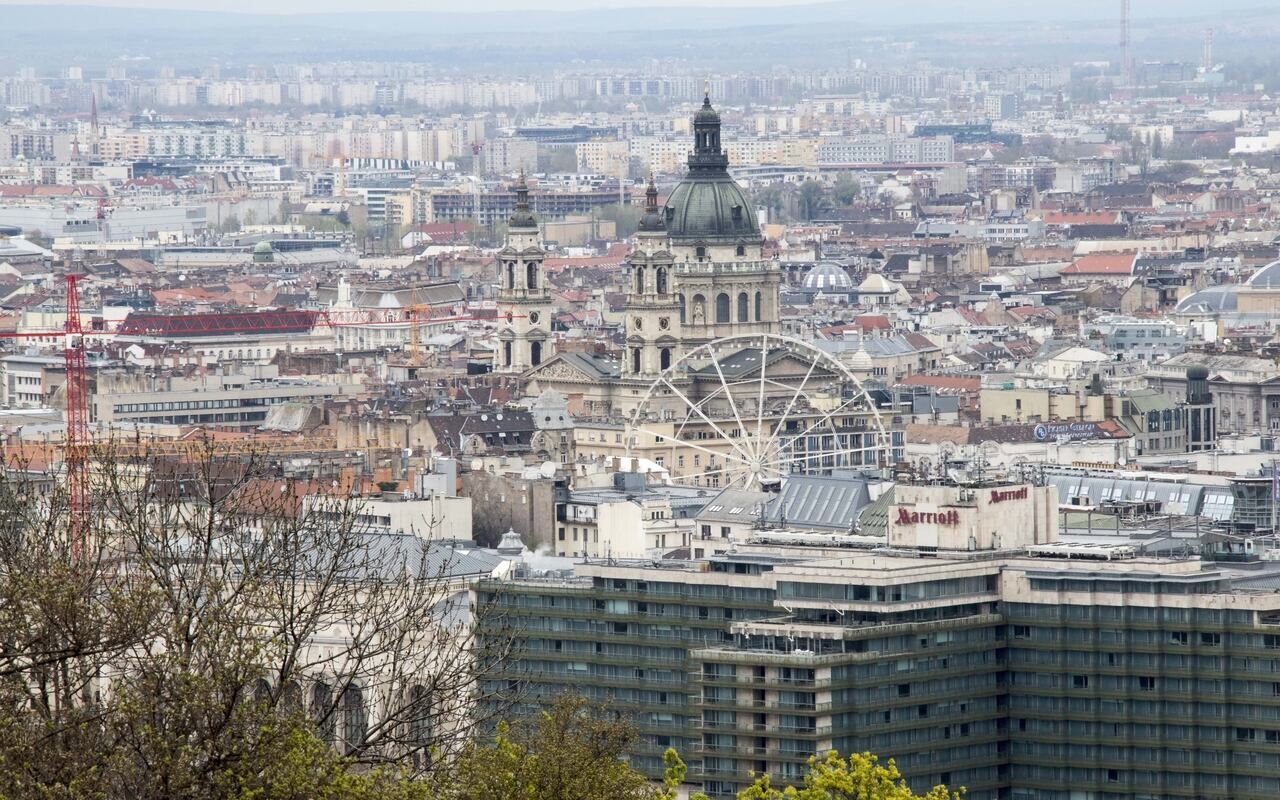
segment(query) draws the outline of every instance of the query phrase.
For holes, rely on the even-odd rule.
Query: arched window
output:
[[[698,246],[695,250],[695,254],[698,259],[706,258],[706,248],[703,246]]]
[[[664,268],[658,268],[656,272],[656,294],[666,294],[668,290],[667,281],[667,270]]]
[[[316,725],[318,734],[321,740],[329,744],[333,744],[336,733],[336,718],[332,704],[332,687],[324,682],[318,682],[312,686],[311,707],[312,718]]]
[[[720,293],[716,299],[716,323],[727,323],[731,321],[730,312],[730,299],[728,293]]]
[[[415,685],[409,691],[409,712],[407,744],[415,767],[424,768],[430,766],[430,747],[432,736],[432,720],[429,693],[425,686]]]
[[[513,362],[512,342],[503,342],[503,366],[511,366]]]
[[[532,367],[540,364],[542,359],[542,343],[536,341],[530,343],[530,359]]]
[[[279,708],[281,712],[287,715],[296,715],[302,713],[303,709],[303,695],[301,685],[296,681],[291,681],[286,684],[282,693]]]
[[[745,291],[738,294],[737,303],[737,316],[738,322],[749,322],[749,296]]]
[[[635,269],[635,275],[634,292],[638,294],[643,294],[645,290],[644,287],[644,266],[637,266]]]
[[[349,686],[342,692],[341,705],[343,720],[343,751],[348,754],[352,753],[362,745],[367,732],[368,714],[362,692],[357,686]]]
[[[506,262],[506,288],[513,291],[515,287],[515,262]]]
[[[641,371],[641,348],[632,348],[632,370],[633,374],[639,374]]]
[[[763,314],[763,294],[758,290],[755,294],[754,306],[755,304],[755,321],[761,321]]]
[[[536,262],[526,262],[526,288],[530,290],[534,290],[538,288],[538,283],[537,266]]]
[[[255,681],[254,688],[254,702],[260,705],[268,705],[271,700],[271,687],[269,682],[264,678],[260,678]]]
[[[740,244],[736,248],[736,256],[745,256],[745,247]]]
[[[671,354],[671,348],[662,348],[660,351],[660,368],[665,371],[670,368],[672,359]]]
[[[679,317],[682,324],[686,323],[686,303],[685,296],[681,293],[677,295],[679,306]]]

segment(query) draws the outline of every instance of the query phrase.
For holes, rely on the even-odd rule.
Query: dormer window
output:
[[[736,248],[736,256],[745,256],[745,245],[739,244]]]
[[[742,219],[742,207],[734,205],[731,209],[731,213],[732,217],[735,222],[740,222]]]

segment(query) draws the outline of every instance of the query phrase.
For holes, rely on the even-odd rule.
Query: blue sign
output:
[[[1033,434],[1035,441],[1046,441],[1052,439],[1086,440],[1105,435],[1099,428],[1099,423],[1093,422],[1071,422],[1067,423],[1042,423],[1034,425]]]

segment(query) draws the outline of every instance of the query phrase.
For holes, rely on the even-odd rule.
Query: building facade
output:
[[[1055,489],[1024,485],[960,487],[915,486],[888,507],[888,547],[857,544],[782,544],[801,537],[758,534],[721,556],[695,561],[582,563],[573,580],[480,583],[478,601],[501,604],[521,637],[503,678],[530,709],[564,691],[581,692],[631,715],[641,732],[631,763],[657,777],[665,747],[677,748],[690,764],[689,781],[714,797],[730,797],[762,772],[783,783],[801,780],[810,757],[832,749],[892,756],[917,793],[944,782],[979,800],[1173,799],[1263,800],[1280,790],[1280,595],[1235,589],[1229,576],[1199,559],[1146,559],[1127,547],[1057,543]]]

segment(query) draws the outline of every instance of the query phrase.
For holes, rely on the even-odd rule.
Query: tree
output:
[[[806,180],[800,185],[798,201],[800,217],[808,222],[817,216],[825,202],[826,196],[826,188],[822,183],[812,180]]]
[[[834,183],[832,189],[833,196],[837,204],[841,206],[849,206],[856,200],[860,192],[860,188],[857,182],[850,175],[841,175]]]
[[[335,217],[338,224],[345,228],[350,226],[351,222],[349,214],[346,208],[342,208],[337,213]]]
[[[779,183],[773,183],[758,189],[754,194],[754,201],[757,206],[762,207],[767,211],[769,222],[778,222],[786,219],[787,194],[784,185]]]
[[[462,753],[451,776],[440,789],[439,800],[653,800],[662,800],[672,788],[658,789],[622,759],[637,739],[635,731],[621,716],[604,706],[593,706],[579,696],[561,695],[535,719],[500,725],[492,743],[473,743]]]
[[[611,204],[597,209],[595,213],[599,219],[613,221],[616,228],[616,237],[625,238],[630,236],[638,230],[639,221],[643,215],[643,210],[640,206],[631,205]]]
[[[178,456],[151,457],[140,443],[121,454],[113,444],[92,449],[90,539],[72,543],[67,534],[67,490],[55,481],[50,489],[23,468],[0,470],[0,797],[152,799],[417,797],[407,779],[434,775],[443,755],[456,752],[503,707],[486,690],[486,668],[506,655],[502,623],[489,621],[482,641],[465,613],[467,589],[418,537],[387,537],[363,528],[357,499],[323,496],[277,475],[271,458],[255,453],[226,455],[208,441]]]
[[[739,793],[738,800],[960,800],[965,790],[951,791],[944,786],[935,787],[923,796],[916,795],[909,788],[891,759],[885,764],[880,764],[877,757],[869,753],[851,754],[847,760],[831,750],[823,759],[813,755],[809,760],[809,769],[800,787],[776,788],[767,775],[758,776],[754,784]]]

